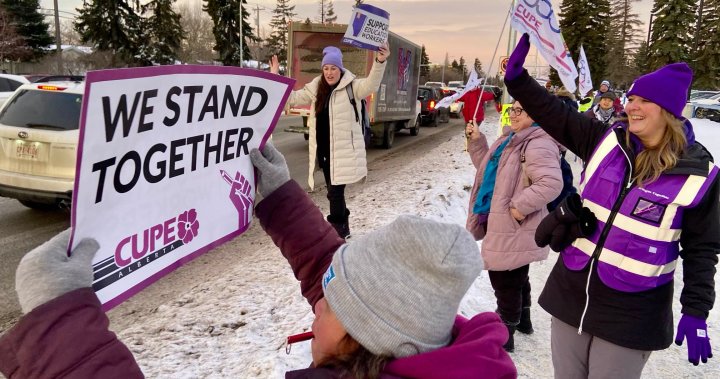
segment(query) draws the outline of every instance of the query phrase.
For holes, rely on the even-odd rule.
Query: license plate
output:
[[[27,142],[19,140],[16,140],[15,143],[16,158],[23,159],[32,160],[36,160],[39,158],[40,150],[40,144],[33,142]]]

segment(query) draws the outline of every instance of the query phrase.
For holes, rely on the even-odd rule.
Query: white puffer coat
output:
[[[366,152],[360,122],[356,122],[355,115],[345,87],[353,83],[353,93],[360,113],[360,100],[377,91],[382,80],[386,64],[375,61],[367,78],[357,78],[349,70],[345,71],[338,85],[331,94],[329,103],[330,133],[330,168],[331,182],[336,185],[349,184],[357,182],[367,176],[367,167]],[[307,123],[309,130],[309,167],[308,184],[311,190],[315,188],[313,175],[316,168],[316,152],[317,148],[316,133],[315,103],[319,82],[323,76],[318,76],[299,90],[294,91],[290,94],[286,107],[309,104],[311,111]]]

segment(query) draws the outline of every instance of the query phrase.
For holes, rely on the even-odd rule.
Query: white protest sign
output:
[[[387,40],[389,32],[389,13],[381,9],[368,4],[361,4],[353,8],[352,16],[347,29],[343,37],[342,42],[356,47],[377,51]]]
[[[110,309],[186,262],[244,232],[250,225],[255,194],[254,170],[248,155],[252,148],[262,147],[270,136],[293,86],[294,80],[255,70],[230,67],[177,65],[88,72],[83,100],[76,175],[72,206],[72,248],[83,238],[95,238],[101,246],[93,261],[93,287],[105,310]]]
[[[577,86],[574,82],[578,75],[575,65],[564,41],[550,0],[518,0],[512,13],[511,26],[522,33],[528,33],[532,42],[538,49],[546,61],[557,70],[561,80],[566,88],[571,92],[575,92]]]
[[[579,88],[580,96],[583,97],[587,95],[589,91],[593,90],[593,88],[591,76],[590,69],[583,46],[581,45],[579,58],[578,62],[579,84]]]

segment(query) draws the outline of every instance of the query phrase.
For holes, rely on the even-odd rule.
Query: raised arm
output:
[[[377,91],[383,78],[386,65],[386,60],[389,55],[389,52],[387,46],[383,46],[377,54],[369,74],[366,78],[357,78],[354,80],[353,89],[354,93],[357,98],[364,98]]]

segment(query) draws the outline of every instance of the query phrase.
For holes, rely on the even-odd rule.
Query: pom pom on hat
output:
[[[688,91],[692,82],[693,77],[693,73],[690,67],[684,62],[680,62],[667,65],[655,71],[639,77],[635,81],[627,92],[628,97],[636,95],[646,99],[658,105],[679,119],[683,118],[682,113],[687,101]]]

